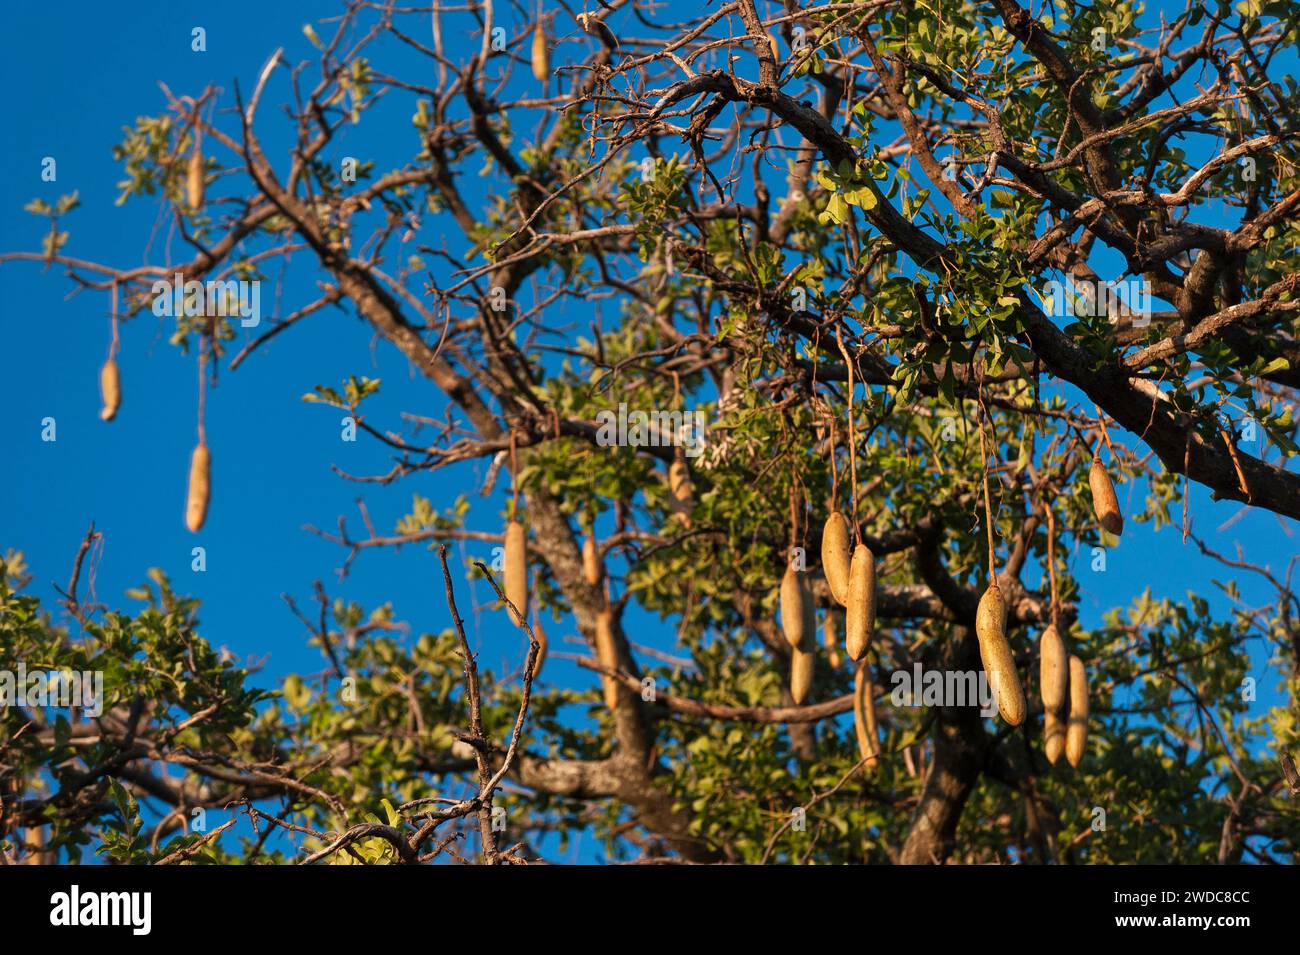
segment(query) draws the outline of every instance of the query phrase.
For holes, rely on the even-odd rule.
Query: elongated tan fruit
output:
[[[813,633],[805,631],[812,607],[812,599],[804,574],[787,566],[780,588],[780,617],[783,633],[791,647],[796,648],[803,646],[806,636],[811,637]]]
[[[1049,625],[1040,637],[1040,685],[1043,704],[1046,712],[1060,714],[1067,704],[1067,692],[1069,679],[1068,658],[1065,642],[1054,625]]]
[[[613,631],[612,613],[608,608],[599,613],[596,623],[596,647],[598,661],[604,666],[611,669],[618,669],[618,660]],[[618,683],[615,679],[602,675],[602,683],[605,705],[612,710],[616,705],[618,697]]]
[[[529,597],[527,574],[527,555],[526,532],[524,526],[518,520],[511,520],[507,525],[504,542],[504,589],[506,597],[514,606],[511,616],[517,626],[522,626],[522,621],[527,614]]]
[[[549,642],[546,634],[539,619],[535,619],[533,626],[533,633],[539,645],[539,650],[533,675],[535,680],[540,675],[546,658],[549,646]]]
[[[816,614],[816,602],[810,588],[807,574],[800,574],[803,591],[803,621],[802,625],[803,641],[800,645],[807,652],[811,654],[815,652],[816,646],[817,623]]]
[[[189,530],[197,534],[205,522],[211,495],[211,453],[205,443],[199,443],[193,451],[190,470],[186,514],[186,523]]]
[[[815,659],[817,627],[815,601],[809,589],[806,574],[799,573],[802,618],[800,627],[801,641],[793,647],[791,670],[791,690],[795,705],[802,705],[808,697],[813,680]]]
[[[671,465],[668,472],[671,510],[687,519],[691,509],[693,493],[689,470],[684,460],[677,458]]]
[[[983,667],[1003,719],[1010,725],[1017,726],[1024,720],[1027,708],[1012,652],[1005,632],[1007,611],[1005,603],[996,584],[991,584],[981,599],[977,609],[976,628]]]
[[[549,50],[546,34],[540,20],[535,29],[532,45],[532,73],[539,82],[544,82],[549,78],[550,72]]]
[[[1089,474],[1089,482],[1094,508],[1098,521],[1105,530],[1117,536],[1122,535],[1123,521],[1113,484],[1099,456],[1094,455]]]
[[[879,766],[881,748],[879,743],[874,704],[874,689],[867,661],[860,661],[857,666],[854,688],[854,722],[860,757],[866,760],[863,771],[872,772]]]
[[[772,58],[779,66],[781,61],[779,49],[776,38],[769,33],[768,38],[769,46]]]
[[[804,646],[794,647],[791,662],[791,694],[795,705],[802,705],[808,697],[813,678],[815,655],[815,642],[811,636],[806,641]]]
[[[598,546],[593,534],[586,539],[583,546],[583,562],[584,578],[589,585],[594,587],[599,586],[603,578],[603,567]]]
[[[821,556],[823,572],[834,600],[842,606],[848,605],[851,560],[849,542],[849,525],[843,514],[838,511],[832,511],[824,525],[821,544]]]
[[[205,186],[205,174],[203,158],[200,150],[196,147],[192,152],[188,163],[186,183],[186,193],[188,205],[192,211],[197,212],[202,208],[204,202]]]
[[[101,368],[100,381],[103,406],[101,410],[101,419],[105,421],[112,421],[119,410],[121,401],[120,372],[115,360],[109,358]]]
[[[835,615],[833,611],[828,609],[823,626],[823,646],[827,652],[827,656],[830,667],[834,670],[840,668],[841,660],[839,646],[839,638],[835,621]]]
[[[850,566],[848,601],[846,605],[846,650],[851,660],[861,660],[868,650],[874,629],[876,605],[876,578],[873,553],[866,545],[858,544],[854,551]]]
[[[1088,713],[1089,705],[1086,668],[1078,656],[1070,656],[1069,660],[1070,684],[1069,688],[1070,706],[1069,718],[1066,736],[1066,755],[1070,765],[1077,768],[1083,757],[1086,749]]]
[[[1045,713],[1044,730],[1045,754],[1050,764],[1056,764],[1065,750],[1066,734],[1066,721],[1058,714],[1048,709]]]

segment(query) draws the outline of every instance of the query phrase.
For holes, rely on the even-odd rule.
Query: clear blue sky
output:
[[[328,311],[261,350],[209,393],[207,428],[214,459],[214,495],[206,528],[196,537],[182,523],[190,451],[195,443],[195,362],[168,344],[169,320],[141,317],[123,326],[121,354],[124,402],[118,421],[101,423],[97,374],[109,344],[108,296],[97,292],[73,296],[62,269],[10,262],[0,267],[0,371],[7,411],[0,422],[0,547],[23,550],[36,577],[32,589],[50,605],[91,520],[106,537],[95,595],[109,605],[131,604],[122,593],[155,565],[168,572],[178,590],[202,598],[203,634],[242,657],[270,656],[262,680],[321,668],[319,655],[305,646],[305,632],[280,599],[283,591],[310,605],[312,581],[322,579],[332,593],[371,607],[389,599],[414,636],[449,626],[434,556],[420,547],[363,554],[342,586],[332,577],[344,554],[302,529],[308,523],[332,531],[340,514],[360,533],[354,498],[363,493],[378,529],[390,530],[417,491],[440,506],[477,487],[477,468],[415,476],[388,490],[343,481],[330,468],[370,475],[388,470],[387,454],[370,440],[339,441],[341,412],[299,400],[317,384],[338,385],[349,373],[383,378],[384,390],[367,411],[381,418],[404,410],[437,416],[445,399],[347,309]],[[163,111],[162,80],[177,94],[196,94],[209,80],[224,87],[229,107],[236,77],[246,94],[271,50],[283,44],[293,60],[313,54],[300,29],[305,22],[337,11],[335,3],[229,3],[10,4],[0,42],[0,74],[7,89],[6,148],[0,152],[0,251],[37,250],[47,221],[22,212],[25,202],[79,191],[82,207],[67,219],[69,255],[125,267],[140,264],[155,223],[164,223],[149,262],[160,263],[167,230],[157,202],[114,204],[123,172],[109,152],[134,117]],[[1084,625],[1149,586],[1158,597],[1198,592],[1226,611],[1210,580],[1222,571],[1181,541],[1177,529],[1130,524],[1105,574],[1090,574],[1081,553]],[[1255,511],[1218,532],[1241,506],[1209,501],[1208,491],[1192,488],[1194,528],[1223,553],[1241,545],[1250,557],[1281,571],[1297,549],[1296,526]],[[402,93],[374,112],[337,150],[394,166],[413,154],[408,121],[414,101]],[[493,625],[490,611],[481,618],[484,633],[508,635],[484,643],[484,664],[513,669],[523,648],[512,628]],[[315,291],[302,261],[276,315],[285,315]],[[589,687],[592,675],[558,659],[547,666],[547,680]],[[190,550],[197,542],[207,548],[207,573],[190,571]],[[492,510],[476,499],[475,527],[498,529]],[[283,71],[268,93],[264,115],[287,94]],[[1247,600],[1264,601],[1269,594],[1247,575],[1240,582]],[[206,27],[208,53],[191,53],[189,30]],[[58,182],[41,182],[41,159],[57,158]],[[41,420],[57,419],[58,442],[41,442]],[[671,631],[654,624],[658,639],[637,638],[669,647]],[[385,43],[401,63],[410,61],[399,46]],[[469,590],[461,586],[462,612],[470,611]],[[276,306],[264,285],[263,312]],[[550,627],[553,642],[567,631]]]

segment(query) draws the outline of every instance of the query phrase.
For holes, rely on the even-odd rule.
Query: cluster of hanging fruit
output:
[[[187,528],[196,534],[204,525],[211,496],[211,453],[202,434],[202,424],[200,424],[200,438],[192,454],[187,493],[185,520]],[[114,359],[110,358],[101,369],[101,389],[103,404],[100,414],[102,420],[111,421],[115,418],[121,404],[121,391],[118,367]]]
[[[1046,509],[1048,520],[1047,537],[1051,595],[1051,622],[1039,638],[1040,690],[1044,712],[1044,743],[1048,762],[1055,765],[1064,751],[1070,766],[1078,767],[1086,751],[1088,708],[1087,670],[1081,658],[1070,654],[1058,626],[1054,547],[1055,525],[1050,501]],[[976,618],[976,631],[984,670],[1002,718],[1013,727],[1022,724],[1027,712],[1026,700],[1006,633],[1007,607],[999,589],[993,566],[993,547],[987,477],[985,473],[985,507],[989,533],[990,583],[979,603]],[[1095,517],[1102,528],[1117,536],[1122,533],[1123,521],[1113,484],[1098,454],[1094,454],[1088,477]]]
[[[1051,622],[1040,637],[1039,646],[1040,668],[1040,691],[1044,712],[1044,748],[1049,763],[1055,765],[1064,752],[1070,765],[1077,768],[1086,751],[1089,703],[1086,667],[1080,657],[1069,654],[1065,640],[1058,627],[1054,545],[1055,525],[1051,503],[1046,508],[1048,520],[1048,562],[1051,581]],[[1122,535],[1123,521],[1113,483],[1098,454],[1094,454],[1089,473],[1089,483],[1095,516],[1102,529],[1117,536]]]
[[[823,529],[821,544],[822,570],[833,602],[844,608],[845,633],[844,648],[856,667],[854,693],[855,728],[865,768],[872,769],[879,763],[880,752],[867,653],[872,642],[876,613],[876,572],[874,555],[840,510],[832,509]],[[1058,626],[1054,546],[1055,524],[1048,504],[1048,561],[1051,572],[1051,622],[1040,638],[1040,685],[1045,718],[1045,745],[1048,761],[1054,765],[1064,752],[1071,766],[1079,766],[1086,748],[1088,708],[1087,672],[1081,658],[1069,654]],[[1029,710],[1007,634],[1007,604],[997,583],[987,471],[984,475],[985,514],[989,549],[989,585],[978,603],[975,625],[982,667],[1001,716],[1011,727],[1021,725]],[[778,595],[780,626],[791,649],[790,690],[795,705],[802,705],[808,696],[812,680],[815,638],[815,603],[804,571],[790,562],[785,569]],[[1097,523],[1108,532],[1120,536],[1124,524],[1113,484],[1098,455],[1094,456],[1088,476]],[[823,641],[833,668],[839,665],[839,642],[835,632],[835,607],[826,610]],[[851,536],[858,539],[850,555]]]
[[[855,728],[865,769],[872,770],[879,762],[880,748],[877,735],[873,686],[867,655],[874,631],[876,611],[876,560],[870,548],[859,540],[850,551],[850,525],[842,512],[833,509],[823,528],[821,551],[823,572],[833,601],[844,609],[846,653],[856,665],[854,697]],[[791,649],[790,672],[790,694],[796,706],[807,701],[813,677],[816,636],[816,608],[806,572],[788,563],[779,588],[778,603],[781,629]],[[823,640],[835,667],[839,661],[839,642],[836,632],[834,608],[827,608]]]
[[[1049,763],[1056,764],[1064,751],[1071,766],[1077,767],[1082,760],[1086,746],[1088,707],[1087,673],[1080,657],[1068,654],[1065,642],[1055,624],[1050,624],[1040,638],[1040,688],[1044,712],[1044,730],[1045,752]]]
[[[187,528],[196,534],[205,522],[211,495],[211,454],[206,442],[202,417],[203,359],[200,345],[200,385],[199,440],[192,454],[187,493],[185,520]],[[102,403],[100,418],[106,422],[114,420],[121,408],[122,394],[120,369],[115,359],[119,344],[117,304],[117,284],[112,287],[112,334],[109,355],[100,372],[100,386]],[[185,199],[191,214],[197,214],[202,210],[205,194],[205,166],[198,140],[196,123],[196,140],[188,161],[185,182]]]

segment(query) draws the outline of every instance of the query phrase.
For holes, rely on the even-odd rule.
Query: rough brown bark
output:
[[[934,756],[919,803],[899,858],[901,864],[942,864],[951,856],[962,811],[979,778],[984,763],[988,739],[977,707],[942,707],[938,710],[935,730],[932,737]],[[960,626],[954,630],[955,650],[946,666],[956,669],[980,669],[978,646],[973,631]]]

